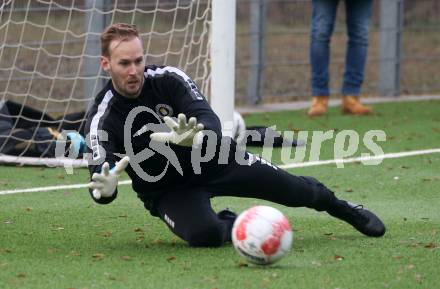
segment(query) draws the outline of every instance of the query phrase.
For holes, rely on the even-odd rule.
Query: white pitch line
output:
[[[71,185],[53,186],[41,187],[26,189],[20,189],[10,190],[0,191],[0,195],[4,195],[11,194],[19,193],[38,192],[44,192],[58,190],[78,189],[81,188],[88,188],[88,184],[73,184],[75,185]],[[133,182],[130,180],[123,180],[125,181],[120,181],[119,180],[118,185],[125,185],[130,184]]]
[[[285,169],[305,167],[321,165],[332,164],[342,164],[357,162],[363,162],[367,161],[388,159],[395,158],[399,158],[427,154],[440,153],[440,148],[432,149],[412,151],[395,153],[391,153],[380,155],[368,156],[343,159],[338,159],[319,161],[314,161],[299,163],[293,163],[279,166],[280,168]]]
[[[344,159],[338,159],[319,161],[314,161],[299,163],[293,163],[279,166],[280,168],[285,169],[305,167],[323,165],[341,163],[349,163],[366,161],[377,160],[406,157],[427,154],[440,153],[440,148],[432,149],[412,151],[395,153],[391,153],[382,155],[359,157]],[[76,189],[83,188],[87,188],[89,184],[76,184],[74,185],[52,186],[34,188],[26,189],[22,189],[8,190],[0,191],[0,195],[14,194],[17,193],[38,192],[42,192],[58,190]],[[118,182],[119,185],[128,185],[132,183],[131,179]]]

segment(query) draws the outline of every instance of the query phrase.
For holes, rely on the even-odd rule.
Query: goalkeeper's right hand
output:
[[[92,180],[89,184],[89,188],[93,189],[92,194],[95,199],[99,199],[102,197],[106,198],[111,197],[114,193],[116,189],[118,183],[118,179],[120,175],[125,169],[129,163],[129,157],[125,156],[118,162],[116,164],[110,171],[108,161],[103,164],[101,173],[94,173],[92,176]]]

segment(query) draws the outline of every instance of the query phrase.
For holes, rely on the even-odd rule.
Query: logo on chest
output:
[[[173,115],[173,111],[172,107],[166,104],[157,104],[155,108],[155,112],[162,118],[166,116],[170,116]]]

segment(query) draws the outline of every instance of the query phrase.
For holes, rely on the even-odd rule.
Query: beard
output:
[[[129,98],[134,98],[138,97],[142,88],[143,82],[143,78],[139,79],[138,78],[134,79],[131,79],[122,83],[117,83],[119,84],[113,83],[113,84],[117,92],[123,96]]]

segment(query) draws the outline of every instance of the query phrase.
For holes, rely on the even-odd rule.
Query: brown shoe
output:
[[[372,112],[372,108],[364,105],[360,102],[359,97],[355,96],[343,96],[342,103],[342,112],[347,114],[360,115],[364,115],[369,114]]]
[[[326,114],[328,105],[329,97],[327,96],[317,96],[312,98],[312,102],[311,106],[308,111],[308,116],[312,117],[319,116]]]

